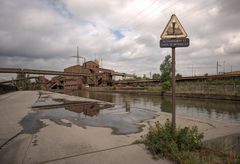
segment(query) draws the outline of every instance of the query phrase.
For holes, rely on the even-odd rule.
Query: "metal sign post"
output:
[[[173,14],[170,19],[161,36],[160,45],[161,48],[172,48],[172,125],[175,130],[176,126],[176,106],[175,79],[175,64],[176,66],[175,57],[175,48],[178,47],[188,47],[190,42],[188,38],[187,39],[187,34],[176,16],[176,15]]]
[[[175,87],[175,47],[172,47],[172,125],[174,128],[175,130],[176,126],[176,102]]]

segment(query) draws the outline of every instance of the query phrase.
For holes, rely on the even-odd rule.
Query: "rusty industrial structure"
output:
[[[29,74],[39,74],[41,75],[37,77],[33,77],[35,78],[35,83],[40,84],[40,88],[43,90],[60,89],[71,90],[82,89],[87,87],[100,86],[111,86],[113,83],[113,77],[115,76],[128,77],[134,77],[135,75],[128,74],[124,73],[116,72],[113,70],[102,68],[100,68],[99,64],[100,63],[96,60],[92,61],[87,61],[82,64],[83,65],[78,64],[64,69],[64,71],[41,70],[30,69],[12,68],[0,68],[0,73],[6,73]],[[46,79],[43,75],[56,75],[58,76],[54,76],[51,80]],[[17,80],[15,80],[11,80],[6,83],[10,83],[15,84],[12,82]],[[25,80],[23,79],[16,79],[19,80]]]
[[[82,64],[84,65],[77,65],[69,67],[64,69],[64,72],[79,73],[84,73],[89,75],[91,76],[85,76],[75,77],[71,76],[65,77],[64,89],[69,90],[81,89],[85,87],[92,86],[111,86],[112,84],[112,78],[114,74],[114,71],[109,69],[101,68],[100,69],[99,65],[97,61],[88,61],[84,63]]]
[[[149,86],[153,86],[160,85],[160,79],[135,79],[134,75],[116,72],[113,70],[102,68],[99,66],[99,62],[97,60],[93,61],[85,61],[82,65],[78,64],[64,69],[64,71],[40,70],[29,69],[11,68],[0,68],[0,73],[12,73],[35,74],[40,74],[40,76],[28,77],[27,79],[35,79],[34,85],[38,84],[42,90],[62,89],[67,90],[75,90],[84,89],[88,87],[96,87],[117,85],[118,86],[136,86],[140,85]],[[208,81],[215,80],[221,80],[236,79],[240,78],[240,71],[236,71],[232,72],[226,72],[220,75],[212,75],[196,76],[182,77],[176,78],[177,83],[178,82]],[[0,82],[0,84],[5,85],[10,84],[15,87],[17,82],[25,79],[16,79],[12,80]],[[122,80],[117,81],[112,78],[115,76],[132,77],[134,78]],[[46,79],[44,75],[56,75],[50,80]]]

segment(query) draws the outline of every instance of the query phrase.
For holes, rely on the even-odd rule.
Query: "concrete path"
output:
[[[67,120],[60,120],[70,126],[64,126],[48,119],[40,119],[45,126],[37,132],[31,133],[21,133],[22,129],[19,123],[27,114],[35,112],[30,108],[38,99],[39,95],[37,91],[20,91],[6,94],[0,96],[0,144],[2,145],[7,142],[8,143],[0,148],[0,163],[9,164],[19,163],[23,164],[48,163],[66,163],[75,164],[73,163],[107,164],[111,163],[118,164],[137,163],[139,164],[172,163],[166,160],[153,160],[151,155],[146,151],[143,145],[137,144],[132,144],[135,140],[140,138],[140,136],[146,134],[148,126],[146,121],[141,124],[146,125],[141,133],[125,135],[113,135],[110,128],[88,126],[84,128],[71,123]],[[177,116],[177,126],[198,126],[199,130],[205,134],[205,140],[240,132],[240,125],[208,120],[200,120]],[[55,99],[65,99],[73,101],[89,101],[94,102],[96,101],[67,95],[48,92],[44,92],[41,96],[49,96]],[[157,118],[147,121],[153,124],[156,120],[164,123],[166,119],[171,118],[171,114],[167,113],[159,112]]]
[[[19,133],[20,133],[22,129],[20,125],[18,123],[27,113],[31,111],[31,107],[32,105],[37,99],[39,95],[38,92],[34,91],[26,91],[24,92],[12,92],[7,94],[1,95],[0,96],[0,118],[1,116],[0,123],[0,145],[1,145],[11,138],[15,136]]]
[[[112,135],[112,129],[100,127],[88,127],[84,128],[74,125],[68,127],[59,125],[47,119],[41,121],[48,126],[42,128],[39,132],[31,134],[19,133],[22,131],[22,127],[18,124],[24,116],[32,112],[31,107],[36,101],[38,98],[38,92],[34,91],[19,91],[0,96],[0,112],[2,117],[0,120],[0,131],[1,145],[8,140],[10,141],[0,149],[0,163],[9,164],[19,163],[23,164],[34,163],[76,163],[105,164],[112,163],[116,164],[137,163],[141,164],[172,163],[166,160],[153,160],[151,155],[147,153],[143,145],[131,144],[136,138],[129,135]],[[54,98],[63,98],[76,101],[87,101],[77,97],[70,96],[59,94],[49,93],[47,94]],[[67,120],[61,120],[67,123]]]

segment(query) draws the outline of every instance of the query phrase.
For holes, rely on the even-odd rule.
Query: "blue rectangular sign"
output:
[[[161,39],[160,42],[160,47],[163,48],[168,48],[183,47],[188,47],[189,45],[189,39],[187,38],[177,38],[175,39]]]

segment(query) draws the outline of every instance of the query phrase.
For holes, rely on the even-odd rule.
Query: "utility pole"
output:
[[[217,76],[219,73],[219,67],[223,66],[222,65],[221,66],[217,60],[217,68],[216,66],[217,70]],[[224,69],[225,71],[225,68]]]
[[[79,47],[77,45],[77,65],[79,65]]]
[[[193,63],[192,66],[192,78],[194,76],[193,67]]]
[[[80,65],[79,59],[81,58],[84,59],[84,64],[86,62],[86,58],[81,56],[79,56],[79,47],[77,45],[77,55],[75,56],[70,56],[72,57],[76,57],[77,59],[77,65]]]
[[[225,61],[223,61],[223,73],[225,73]]]

